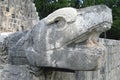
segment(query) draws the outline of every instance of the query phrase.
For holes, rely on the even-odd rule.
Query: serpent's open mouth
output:
[[[97,25],[94,25],[96,26],[89,29],[88,30],[87,32],[82,34],[83,35],[78,36],[70,41],[69,41],[63,46],[70,48],[74,48],[75,49],[76,47],[78,50],[80,45],[86,47],[84,46],[88,47],[92,47],[96,45],[96,46],[100,46],[102,45],[98,42],[99,36],[100,34],[106,30],[109,30],[111,28],[111,24],[113,23],[108,22],[105,22],[101,23]]]

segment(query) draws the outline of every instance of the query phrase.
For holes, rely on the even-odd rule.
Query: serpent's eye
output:
[[[59,31],[61,31],[65,29],[66,27],[66,20],[63,18],[57,18],[55,22],[56,22],[58,32]]]

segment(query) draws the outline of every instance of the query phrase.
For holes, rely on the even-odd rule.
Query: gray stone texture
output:
[[[101,41],[105,46],[107,48],[106,57],[106,61],[103,67],[99,70],[95,71],[91,71],[87,72],[88,71],[83,72],[85,71],[81,72],[82,71],[78,72],[78,76],[79,76],[77,80],[120,80],[120,75],[119,77],[120,71],[120,54],[119,56],[120,50],[120,41],[114,40],[104,39],[100,39],[100,43]],[[84,76],[81,76],[82,75]]]
[[[31,2],[34,0],[1,0],[0,3],[0,32],[14,32],[16,33],[8,33],[0,34],[0,80],[120,80],[120,55],[119,57],[120,49],[120,41],[104,39],[99,39],[99,43],[98,40],[100,33],[110,29],[112,21],[112,19],[111,10],[107,7],[103,5],[90,7],[77,10],[72,9],[72,11],[75,11],[73,16],[71,13],[74,13],[66,10],[64,11],[66,12],[70,12],[63,15],[65,18],[56,18],[59,12],[55,12],[56,15],[51,14],[44,19],[43,18],[40,22],[39,19],[38,14],[36,11],[35,5]],[[95,71],[73,71],[75,70],[97,70]],[[35,25],[36,25],[31,31],[30,29]],[[67,20],[67,29],[65,23]],[[101,60],[97,60],[100,59],[97,57],[102,57]],[[102,68],[97,67],[101,65],[102,64]],[[59,15],[63,14],[64,10],[61,10],[62,14]],[[28,31],[21,31],[23,30],[30,30]],[[66,17],[69,13],[70,17],[68,16]],[[104,44],[104,46],[100,44],[100,43]],[[80,26],[79,28],[77,27]],[[65,32],[66,29],[67,31]]]
[[[15,65],[25,65],[25,64],[34,66],[39,67],[48,67],[61,69],[78,70],[87,70],[85,71],[91,70],[95,70],[101,67],[104,62],[105,47],[98,42],[97,41],[99,37],[100,33],[101,33],[111,28],[112,20],[111,11],[107,6],[103,5],[97,5],[99,6],[94,6],[85,8],[78,10],[77,10],[73,8],[63,8],[56,11],[52,13],[45,18],[39,21],[39,23],[34,26],[32,30],[26,31],[22,31],[16,32],[6,38],[5,42],[8,54],[8,63]],[[52,20],[47,20],[49,17],[57,17],[59,18],[59,15],[63,15],[63,18],[58,19],[58,20],[57,24],[54,19]],[[66,10],[71,11],[71,10],[75,11],[75,13],[69,15],[74,15],[70,17],[66,15],[65,16],[66,12]],[[93,16],[101,17],[100,19],[94,20],[92,18],[97,19]],[[58,12],[62,12],[60,11],[65,11],[65,12],[59,14]],[[64,19],[69,20],[70,18],[69,22],[64,21]],[[61,27],[65,27],[65,30],[59,28]],[[94,11],[90,10],[88,9],[93,9]],[[50,22],[48,23],[46,21]],[[93,17],[88,17],[91,16]],[[87,20],[85,19],[88,18]],[[60,22],[63,21],[65,22]],[[82,25],[79,24],[81,23]]]
[[[49,15],[45,18],[39,21],[40,22],[36,25],[34,27],[31,31],[29,31],[25,37],[21,39],[20,43],[24,41],[24,45],[23,46],[25,50],[25,53],[29,63],[34,66],[41,67],[45,67],[60,68],[74,70],[94,70],[98,68],[103,64],[104,60],[105,59],[101,59],[104,58],[105,48],[101,43],[97,42],[98,39],[100,34],[105,31],[111,28],[112,20],[112,16],[111,9],[104,5],[100,5],[96,6],[93,6],[77,10],[73,8],[65,8],[59,9],[55,11]],[[68,11],[73,11],[76,13],[72,13],[68,15],[65,14],[70,13],[71,12],[65,12]],[[71,15],[73,16],[68,16]],[[63,18],[58,18],[61,17]],[[100,18],[95,18],[98,17]],[[57,18],[57,23],[56,21]]]
[[[28,63],[28,60],[26,58],[25,52],[22,46],[24,44],[21,42],[19,42],[20,39],[25,36],[25,34],[29,31],[18,31],[20,32],[16,32],[6,38],[6,41],[3,43],[7,43],[6,46],[7,46],[8,58],[8,63],[15,65],[23,65]]]
[[[8,43],[5,42],[7,37],[11,35],[12,34],[14,33],[10,32],[3,32],[5,33],[0,33],[0,64],[7,63],[8,61],[7,54],[8,56],[7,49],[7,45],[6,44]]]
[[[100,42],[104,44],[107,49],[106,57],[106,61],[103,67],[100,69],[96,71],[82,71],[70,72],[66,72],[64,69],[63,71],[57,70],[57,71],[50,69],[46,68],[48,69],[41,68],[40,70],[37,70],[40,72],[39,76],[35,76],[34,72],[33,71],[29,66],[25,65],[18,66],[14,65],[0,65],[0,80],[120,80],[120,75],[119,77],[120,71],[120,55],[119,57],[120,49],[120,41],[115,40],[103,39],[99,39]]]
[[[34,24],[35,25],[39,20],[38,13],[36,12],[36,8],[34,4],[31,0],[0,0],[0,32],[12,32],[24,30],[28,30],[32,28]]]
[[[27,66],[23,65],[25,66],[19,65],[19,66],[7,64],[5,65],[0,65],[0,80],[38,80],[36,79],[38,78],[34,79],[34,75],[30,73],[30,72],[27,68]]]

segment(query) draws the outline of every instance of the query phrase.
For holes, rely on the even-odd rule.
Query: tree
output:
[[[39,17],[42,18],[46,17],[46,16],[55,10],[63,7],[68,7],[71,5],[68,3],[71,3],[67,0],[34,0],[34,2],[37,8],[38,14],[39,12]]]
[[[120,6],[115,6],[117,7],[112,7],[113,17],[113,24],[111,30],[110,29],[107,33],[107,38],[114,39],[119,39],[120,41],[120,14],[119,16],[120,12]]]

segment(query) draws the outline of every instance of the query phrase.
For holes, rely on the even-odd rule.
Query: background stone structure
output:
[[[103,66],[101,70],[95,71],[85,71],[87,72],[83,71],[84,72],[81,71],[77,73],[78,75],[77,76],[77,80],[120,80],[120,75],[119,77],[120,71],[120,41],[116,40],[102,39],[100,39],[100,43],[101,42],[105,45],[107,49],[106,58],[106,62],[104,66]]]
[[[36,9],[34,3],[33,4],[32,0],[0,0],[0,32],[12,32],[16,31],[27,30],[33,27],[33,25],[37,23],[39,21],[38,12],[37,14]]]

